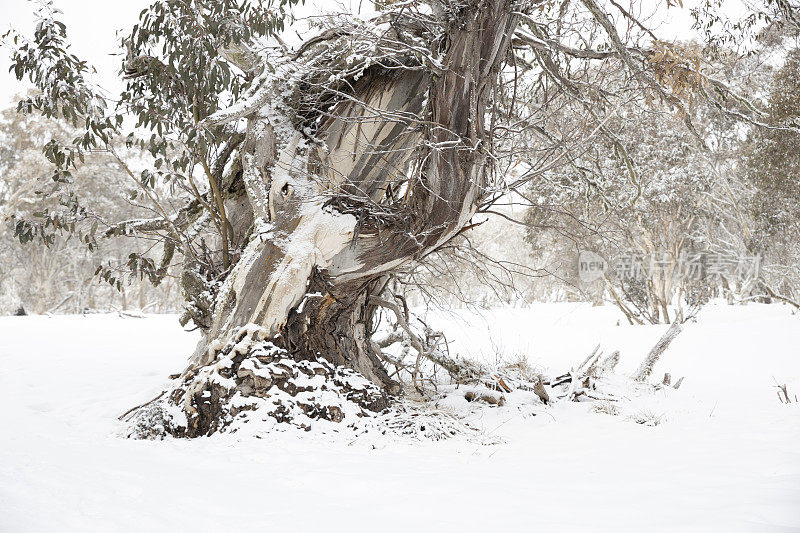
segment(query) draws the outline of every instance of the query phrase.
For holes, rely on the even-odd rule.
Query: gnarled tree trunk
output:
[[[474,0],[449,7],[446,23],[430,18],[408,20],[395,12],[384,16],[388,26],[375,33],[375,50],[393,50],[405,42],[424,43],[429,53],[418,56],[413,46],[403,47],[388,59],[382,58],[332,87],[323,61],[331,61],[331,51],[343,46],[339,56],[347,56],[346,40],[362,38],[360,27],[337,29],[307,43],[295,57],[276,66],[278,74],[271,77],[267,69],[254,80],[254,89],[237,106],[207,119],[210,126],[246,117],[248,126],[241,154],[243,180],[248,199],[238,210],[253,210],[254,225],[231,204],[229,218],[246,222],[232,230],[235,237],[251,232],[249,243],[219,292],[207,332],[185,377],[195,376],[203,366],[218,364],[221,351],[228,353],[245,326],[255,325],[297,361],[322,359],[357,371],[392,395],[400,390],[382,367],[370,337],[376,308],[371,297],[382,291],[389,274],[440,247],[456,235],[475,213],[488,177],[488,141],[484,123],[491,91],[508,52],[516,21],[512,0]],[[223,396],[212,388],[206,396]]]
[[[252,323],[265,327],[286,348],[300,358],[321,357],[356,370],[395,393],[397,389],[381,366],[368,339],[374,308],[368,297],[381,291],[388,274],[439,247],[457,234],[473,215],[487,179],[487,137],[484,124],[490,92],[508,51],[516,20],[510,0],[473,1],[455,14],[437,46],[445,49],[439,72],[422,63],[390,70],[382,65],[368,68],[352,85],[352,92],[324,114],[320,109],[314,145],[298,129],[297,111],[289,100],[280,101],[274,90],[248,117],[244,175],[251,206],[258,220],[248,248],[222,291],[207,339],[212,340],[237,327]],[[399,18],[394,20],[396,39],[416,29]],[[402,198],[392,197],[387,188],[409,178]],[[323,41],[302,50],[295,62],[329,44]],[[198,362],[207,364],[202,345],[198,353]],[[291,311],[302,303],[302,311]],[[411,60],[401,57],[398,64]],[[295,102],[303,98],[294,93]]]
[[[332,287],[323,272],[314,271],[309,288],[311,293],[321,295],[307,298],[301,308],[290,313],[286,325],[276,341],[297,359],[312,360],[322,357],[335,365],[352,368],[373,382],[384,387],[391,394],[397,394],[401,390],[389,377],[375,351],[371,338],[376,305],[370,301],[370,297],[381,292],[387,280],[387,276],[379,277],[363,282],[358,281]]]

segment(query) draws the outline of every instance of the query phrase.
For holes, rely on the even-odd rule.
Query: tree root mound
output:
[[[313,424],[323,420],[332,423],[349,423],[385,410],[392,400],[379,388],[355,371],[342,367],[335,367],[323,359],[316,361],[294,360],[290,354],[265,339],[266,333],[261,327],[249,325],[238,330],[224,347],[212,346],[214,360],[206,366],[188,369],[159,397],[136,410],[127,417],[126,436],[145,439],[160,439],[168,436],[192,438],[220,433],[232,433],[247,428],[247,424],[286,424],[309,431]]]

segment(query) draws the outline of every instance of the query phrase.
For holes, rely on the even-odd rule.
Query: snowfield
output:
[[[618,416],[595,412],[590,403],[566,403],[522,409],[510,402],[502,407],[460,405],[451,398],[441,407],[471,413],[471,423],[481,429],[481,437],[436,441],[291,432],[272,433],[261,438],[221,435],[193,440],[138,441],[119,438],[118,415],[160,393],[168,375],[182,370],[198,336],[182,331],[174,315],[124,319],[116,315],[0,317],[0,531],[281,531],[666,531],[777,532],[800,531],[800,405],[779,403],[774,379],[800,397],[800,317],[779,305],[729,306],[719,302],[705,308],[668,349],[654,369],[653,382],[667,372],[686,379],[679,390],[664,390],[621,402]],[[606,353],[621,350],[619,373],[632,373],[667,326],[629,326],[614,308],[574,304],[542,304],[523,309],[428,314],[428,322],[449,335],[451,352],[493,363],[523,358],[536,367],[562,372],[581,362],[599,342]]]

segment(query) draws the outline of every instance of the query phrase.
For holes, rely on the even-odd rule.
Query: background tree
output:
[[[596,145],[572,150],[563,165],[549,170],[545,176],[531,185],[529,192],[528,238],[537,253],[558,248],[563,259],[558,270],[566,280],[565,287],[579,298],[609,299],[619,305],[631,321],[659,322],[681,314],[680,304],[698,305],[710,296],[724,294],[733,300],[745,300],[768,294],[765,280],[779,278],[785,284],[791,261],[785,250],[781,258],[765,252],[772,243],[769,236],[755,237],[757,226],[774,228],[767,214],[779,216],[791,193],[772,189],[769,199],[757,192],[759,179],[787,184],[796,181],[763,169],[747,171],[748,152],[764,153],[768,138],[791,142],[796,136],[796,114],[775,115],[770,101],[762,101],[764,87],[786,85],[772,80],[770,64],[779,63],[796,48],[797,29],[793,22],[794,10],[771,2],[752,6],[754,10],[738,21],[729,21],[709,2],[694,11],[699,22],[704,21],[707,38],[705,47],[685,43],[661,49],[650,59],[666,62],[667,75],[675,61],[689,61],[694,71],[714,72],[707,77],[684,78],[669,75],[673,89],[688,96],[689,113],[670,116],[661,109],[620,91],[619,73],[602,66],[593,73],[615,81],[617,89],[608,91],[618,112],[603,125],[614,132]],[[577,278],[576,266],[580,249],[592,250],[609,259],[624,253],[655,254],[669,264],[666,270],[639,280],[607,279],[588,287]],[[746,255],[760,254],[762,262],[760,279],[751,277],[738,282],[730,276],[715,275],[699,283],[687,283],[674,273],[681,253],[706,252],[731,263]],[[730,94],[751,96],[732,109],[723,103],[731,97],[714,97],[715,87],[737,88]],[[565,105],[553,122],[567,127],[579,114]],[[780,157],[765,156],[760,163],[777,164],[792,175],[792,165],[780,159],[794,153],[790,148]],[[751,39],[743,56],[732,49],[734,36]],[[747,107],[753,112],[743,124],[732,121]],[[699,126],[695,129],[680,127],[679,121],[691,117]],[[761,210],[761,223],[755,221],[750,206]],[[791,68],[792,61],[787,59],[785,69]]]
[[[156,288],[138,275],[125,276],[131,256],[148,248],[161,247],[161,243],[139,239],[135,243],[112,240],[102,240],[92,245],[97,247],[96,254],[87,248],[87,242],[74,238],[68,228],[51,233],[47,241],[40,240],[23,244],[14,235],[15,228],[23,228],[26,221],[39,214],[57,212],[63,207],[52,193],[57,186],[52,180],[50,164],[42,153],[42,147],[52,139],[69,140],[75,131],[59,122],[34,115],[22,115],[8,108],[0,114],[0,190],[0,284],[2,288],[1,313],[17,312],[20,307],[29,312],[78,312],[115,309],[144,308],[154,311],[175,310],[179,305],[179,296],[174,276]],[[111,158],[96,153],[72,175],[68,193],[85,199],[85,220],[76,223],[91,234],[92,227],[109,220],[147,216],[148,210],[129,201],[130,187],[120,186],[126,181],[118,164]],[[105,282],[94,275],[99,266],[105,277]],[[29,237],[23,233],[18,235],[24,241]]]
[[[747,205],[750,216],[754,218],[748,245],[749,249],[765,256],[766,271],[758,293],[797,304],[800,281],[796,267],[800,262],[800,183],[800,135],[796,132],[771,129],[759,129],[751,132],[747,145],[743,151],[744,164],[743,171],[749,184],[755,189]],[[787,122],[800,123],[800,48],[794,47],[787,55],[785,63],[777,71],[771,81],[767,108],[771,122],[778,125]]]
[[[712,154],[704,152],[678,118],[663,112],[643,100],[626,105],[607,125],[626,149],[630,162],[622,158],[612,142],[602,142],[570,157],[570,164],[553,169],[531,186],[528,195],[533,204],[527,216],[528,230],[527,237],[537,250],[558,249],[563,260],[559,272],[578,293],[585,291],[601,300],[605,297],[619,305],[631,322],[667,323],[681,312],[672,306],[693,297],[699,291],[707,297],[711,294],[700,280],[687,279],[681,265],[701,252],[715,252],[731,258],[741,252],[715,238],[721,224],[740,231],[737,213],[729,200],[730,178],[715,168],[732,161],[736,154],[737,140],[720,133],[732,130],[730,120],[708,111],[694,110],[695,115],[703,118],[702,135],[707,139],[713,139],[717,149]],[[634,275],[630,272],[607,276],[591,288],[578,279],[577,265],[580,250],[588,250],[600,255],[612,266],[621,258],[635,254],[641,256],[647,265],[654,258],[660,266]]]

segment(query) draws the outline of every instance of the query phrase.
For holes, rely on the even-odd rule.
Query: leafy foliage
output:
[[[37,239],[51,244],[59,231],[75,232],[90,215],[70,186],[75,170],[96,152],[109,152],[137,187],[130,195],[132,201],[144,200],[172,230],[171,243],[214,270],[214,261],[191,249],[193,240],[180,236],[188,228],[175,226],[173,219],[180,215],[159,199],[159,188],[167,185],[190,196],[213,223],[222,246],[225,266],[230,262],[229,231],[224,205],[225,192],[220,186],[223,161],[216,161],[223,151],[228,156],[233,132],[200,126],[203,119],[240,96],[254,75],[240,70],[224,57],[224,50],[283,30],[286,8],[298,0],[239,0],[167,0],[155,3],[141,12],[139,22],[121,42],[127,53],[121,69],[127,79],[125,90],[114,100],[89,83],[90,66],[70,51],[66,28],[51,0],[43,1],[37,12],[37,24],[32,41],[13,31],[4,36],[14,44],[11,70],[18,79],[28,78],[39,91],[18,104],[19,112],[61,119],[74,128],[71,140],[51,138],[44,145],[44,154],[53,167],[52,180],[56,185],[48,194],[58,199],[59,209],[45,209],[15,221],[15,232],[22,243]],[[144,149],[152,159],[149,167],[137,172],[120,154],[121,147]],[[96,248],[96,225],[79,237],[92,249]],[[135,273],[153,260],[130,261]],[[136,120],[133,130],[127,128],[130,115]],[[200,217],[194,209],[192,221]]]

